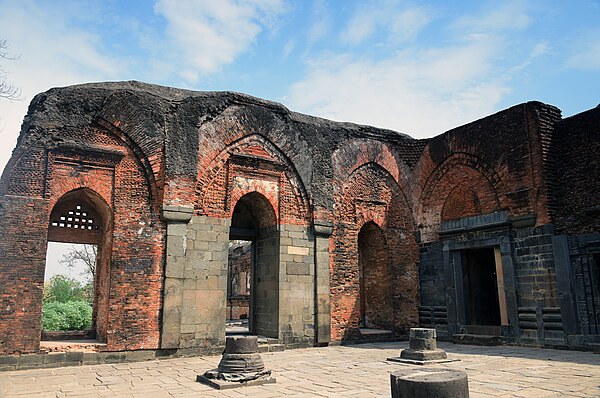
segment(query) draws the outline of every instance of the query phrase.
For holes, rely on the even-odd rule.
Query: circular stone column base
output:
[[[216,389],[225,389],[245,386],[260,385],[268,383],[275,383],[275,378],[271,377],[271,370],[265,370],[265,365],[258,351],[258,341],[257,336],[238,336],[226,336],[226,347],[217,369],[211,370],[197,376],[197,381],[210,386]]]
[[[390,375],[392,398],[469,398],[467,374],[463,371],[453,370],[424,368],[426,369],[409,369],[395,372]]]

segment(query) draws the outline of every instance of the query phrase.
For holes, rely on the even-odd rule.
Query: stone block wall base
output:
[[[269,376],[265,377],[243,382],[238,382],[228,381],[217,379],[210,379],[203,375],[197,375],[196,381],[209,386],[215,389],[220,390],[237,388],[242,387],[256,386],[260,385],[276,383],[276,378]]]

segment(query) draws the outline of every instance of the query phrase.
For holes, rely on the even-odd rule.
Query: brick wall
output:
[[[411,213],[405,198],[396,181],[388,172],[376,163],[368,163],[354,170],[344,181],[336,200],[336,219],[331,240],[331,306],[332,340],[360,338],[359,328],[361,320],[370,315],[379,321],[374,326],[386,328],[400,334],[417,323],[417,291],[414,283],[417,279],[415,261],[415,248]],[[381,230],[383,236],[379,239],[380,249],[370,258],[380,259],[373,273],[365,272],[364,277],[373,277],[363,282],[362,294],[375,291],[385,291],[386,297],[375,295],[375,301],[386,306],[377,313],[362,313],[361,304],[361,269],[359,259],[359,233],[366,223],[375,223]],[[367,240],[362,256],[369,257],[369,250],[366,246],[375,244],[368,234],[363,237]],[[373,270],[373,264],[364,264],[364,269]],[[384,316],[388,318],[384,323],[381,318]],[[387,258],[382,259],[383,252]]]
[[[412,192],[417,203],[417,216],[423,242],[436,240],[443,213],[447,217],[465,216],[476,211],[478,201],[482,214],[502,210],[508,211],[511,216],[535,215],[537,224],[542,225],[549,222],[548,168],[544,163],[548,156],[548,144],[551,137],[551,124],[560,119],[560,112],[554,107],[537,102],[531,102],[516,106],[450,131],[429,140],[422,156],[413,171],[414,184]],[[460,199],[455,197],[456,191],[466,194],[473,206],[457,210]]]
[[[347,123],[339,123],[290,112],[284,106],[236,93],[198,93],[132,82],[93,84],[48,90],[33,100],[16,149],[0,181],[0,345],[2,352],[29,352],[37,350],[44,261],[50,213],[61,198],[83,187],[101,198],[111,214],[102,238],[97,311],[98,333],[111,350],[154,348],[192,348],[223,344],[226,299],[227,245],[237,203],[261,196],[245,209],[257,229],[273,233],[255,241],[260,267],[277,288],[259,313],[268,318],[266,330],[290,345],[360,337],[359,322],[366,314],[375,326],[401,333],[418,324],[419,276],[423,311],[441,319],[452,317],[448,302],[453,284],[445,244],[472,245],[488,243],[502,248],[502,261],[514,266],[515,306],[558,307],[556,267],[552,259],[552,221],[561,233],[594,235],[600,227],[597,195],[598,109],[559,122],[560,110],[538,102],[521,104],[427,140],[416,140],[400,133]],[[443,223],[457,223],[473,218],[503,219],[501,223],[463,234],[442,233]],[[361,309],[361,294],[370,296],[377,310]],[[593,256],[588,242],[583,256]],[[254,217],[252,210],[270,217]],[[360,283],[361,268],[367,282]]]
[[[159,315],[162,304],[161,293],[162,282],[163,232],[160,220],[156,219],[156,197],[152,185],[153,177],[149,176],[136,153],[136,147],[127,142],[125,133],[89,125],[78,128],[70,126],[57,126],[40,141],[35,117],[25,122],[27,134],[21,137],[20,155],[13,160],[3,175],[3,202],[8,213],[5,221],[21,213],[20,220],[15,219],[14,224],[3,222],[0,231],[6,238],[7,248],[2,254],[0,274],[13,280],[2,284],[0,294],[8,304],[5,308],[14,308],[14,300],[23,300],[28,303],[22,316],[10,316],[0,323],[0,329],[6,328],[19,344],[6,340],[1,344],[3,352],[30,352],[38,350],[41,331],[41,290],[43,286],[47,237],[53,240],[79,242],[87,233],[51,226],[51,212],[62,198],[71,198],[74,205],[79,199],[87,203],[103,221],[101,235],[93,239],[101,246],[96,284],[95,316],[97,339],[106,342],[108,350],[159,348]],[[17,268],[28,279],[16,284],[10,275],[11,257],[19,264]],[[19,247],[23,252],[34,253],[36,257],[27,262],[26,256],[13,257],[12,250]],[[100,202],[105,204],[106,210],[94,206]],[[28,198],[26,204],[15,195]],[[15,289],[19,289],[21,293],[15,296]],[[89,200],[95,195],[99,201]],[[18,225],[20,232],[14,233]]]

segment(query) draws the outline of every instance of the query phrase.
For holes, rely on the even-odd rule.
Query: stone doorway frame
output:
[[[449,335],[466,332],[467,328],[464,290],[462,284],[463,276],[462,272],[463,252],[469,249],[493,248],[495,258],[501,320],[500,331],[500,336],[513,338],[519,336],[518,311],[516,288],[515,271],[512,256],[512,250],[509,237],[507,233],[499,236],[476,239],[459,242],[445,241],[443,249],[443,256],[446,285],[446,298],[448,313],[448,329]]]

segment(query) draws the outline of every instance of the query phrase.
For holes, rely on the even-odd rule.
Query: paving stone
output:
[[[126,364],[111,364],[66,368],[9,371],[0,373],[0,398],[33,396],[70,397],[198,397],[332,397],[365,397],[390,396],[389,373],[407,366],[386,361],[387,357],[397,354],[398,350],[407,347],[407,343],[379,343],[353,346],[338,346],[290,350],[262,354],[265,365],[272,370],[278,382],[271,385],[241,388],[224,394],[194,381],[196,374],[214,368],[221,356],[194,357]],[[518,347],[476,347],[440,343],[450,357],[461,361],[445,364],[438,364],[433,367],[467,371],[469,380],[471,398],[508,397],[587,397],[600,396],[600,356],[590,353]]]

